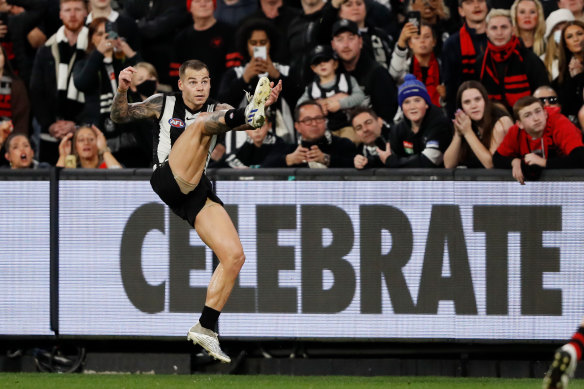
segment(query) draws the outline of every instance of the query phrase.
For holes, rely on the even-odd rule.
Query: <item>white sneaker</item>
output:
[[[261,77],[258,82],[254,94],[249,103],[246,107],[245,111],[246,123],[255,128],[261,127],[265,121],[265,104],[271,92],[270,83],[269,79],[266,77]]]
[[[208,329],[201,326],[199,322],[189,330],[187,335],[187,339],[197,345],[197,344],[201,346],[214,358],[224,363],[230,363],[231,361],[230,357],[223,352],[220,347],[218,339],[218,334]]]
[[[577,364],[577,354],[573,345],[569,344],[565,344],[564,346],[556,350],[553,361],[549,369],[544,378],[543,389],[556,389],[560,388],[564,389],[568,387],[569,380],[574,376]]]

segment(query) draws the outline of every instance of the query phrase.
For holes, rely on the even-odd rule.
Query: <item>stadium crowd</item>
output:
[[[584,0],[517,0],[233,0],[0,0],[0,144],[5,148],[3,167],[32,168],[51,166],[113,168],[147,168],[152,166],[156,132],[151,121],[116,123],[109,118],[120,71],[129,66],[136,68],[128,94],[129,103],[144,101],[156,93],[178,94],[179,67],[185,60],[198,59],[207,65],[211,81],[210,94],[202,98],[245,108],[247,92],[252,93],[261,76],[284,83],[279,101],[267,111],[266,125],[254,131],[227,133],[217,142],[208,166],[240,168],[270,167],[439,168],[508,168],[519,183],[537,178],[543,168],[583,168]]]

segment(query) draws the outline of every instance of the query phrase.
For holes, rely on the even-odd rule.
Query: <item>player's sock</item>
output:
[[[245,110],[245,106],[244,108],[230,109],[225,114],[225,122],[227,126],[231,129],[238,127],[246,123]]]
[[[577,356],[577,359],[580,360],[584,351],[584,327],[579,327],[577,331],[572,337],[572,338],[569,343],[571,345],[575,348]]]
[[[209,307],[205,305],[201,314],[199,321],[202,327],[206,328],[210,330],[215,331],[219,316],[221,312]]]

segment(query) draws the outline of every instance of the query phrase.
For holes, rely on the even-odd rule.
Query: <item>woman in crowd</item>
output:
[[[237,48],[244,58],[244,65],[229,69],[222,78],[218,94],[218,99],[235,107],[244,107],[247,103],[243,91],[253,94],[260,76],[265,75],[276,84],[281,80],[284,85],[292,86],[295,82],[289,81],[289,66],[272,61],[272,53],[277,52],[277,31],[269,21],[258,19],[250,19],[239,27],[237,38]],[[275,127],[275,134],[289,143],[295,143],[295,134],[293,120],[290,107],[294,99],[293,94],[300,95],[289,87],[285,95],[280,97],[274,108],[276,108]],[[226,145],[228,153],[232,152],[242,145],[246,138],[244,132],[234,133],[230,132],[226,134]],[[237,143],[232,145],[229,138],[233,139],[237,137]]]
[[[551,13],[546,20],[546,33],[545,31],[546,48],[545,53],[540,56],[548,72],[550,82],[551,81],[557,78],[559,74],[558,66],[559,58],[559,47],[561,40],[562,30],[568,22],[575,20],[571,11],[567,9],[561,8]]]
[[[530,50],[524,47],[520,40],[513,33],[510,11],[502,9],[492,9],[487,16],[487,28],[486,32],[488,40],[487,47],[484,54],[477,60],[479,80],[485,87],[488,92],[490,99],[502,103],[510,113],[515,102],[522,97],[530,95],[540,86],[549,84],[546,70],[542,61]]]
[[[418,34],[418,28],[411,23],[406,23],[403,28],[392,56],[390,68],[390,73],[398,85],[402,83],[406,73],[410,73],[415,75],[417,79],[424,83],[431,98],[432,103],[437,106],[441,106],[440,98],[445,96],[445,88],[441,81],[441,73],[440,64],[434,52],[436,45],[436,37],[433,29],[423,23]]]
[[[107,145],[105,135],[94,125],[92,126],[82,126],[77,129],[74,134],[68,133],[61,141],[59,147],[59,158],[56,165],[58,167],[76,167],[83,168],[104,169],[121,168],[122,166],[113,155]]]
[[[9,163],[10,169],[25,169],[50,168],[49,164],[44,162],[40,163],[34,159],[34,152],[29,137],[22,133],[13,133],[7,137],[5,144],[5,158]]]
[[[447,40],[449,36],[455,32],[460,28],[460,24],[452,20],[449,7],[446,6],[443,0],[418,0],[414,1],[410,1],[408,7],[408,11],[419,11],[421,14],[421,22],[432,27],[434,30],[437,37],[436,47],[435,51],[438,56],[440,55],[443,43]]]
[[[521,39],[523,44],[527,48],[531,48],[536,55],[542,55],[545,50],[545,45],[544,36],[546,28],[543,7],[539,0],[516,0],[511,7],[511,13],[514,31],[515,35]]]
[[[562,107],[562,113],[567,116],[574,122],[575,117],[583,104],[582,89],[584,86],[584,50],[582,45],[584,44],[584,23],[578,20],[575,20],[567,23],[562,32],[559,50],[559,55],[558,68],[559,72],[558,77],[551,83],[558,94],[559,102]]]
[[[444,164],[446,168],[454,168],[458,166],[465,166],[469,168],[493,168],[492,156],[503,139],[508,129],[514,124],[508,112],[501,106],[492,102],[488,97],[488,93],[482,84],[475,80],[464,82],[459,88],[457,94],[457,109],[453,122],[455,131],[453,139],[444,155]]]

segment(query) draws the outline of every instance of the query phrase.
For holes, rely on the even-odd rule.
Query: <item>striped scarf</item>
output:
[[[476,55],[476,51],[472,39],[465,23],[461,28],[459,32],[462,63],[462,74],[464,80],[472,79],[472,77],[475,73]]]
[[[511,109],[517,100],[523,97],[531,94],[529,81],[525,72],[525,66],[523,57],[519,51],[521,43],[516,36],[512,36],[509,42],[502,46],[494,46],[489,40],[485,53],[481,67],[480,80],[487,90],[491,99],[505,104],[507,108]]]

